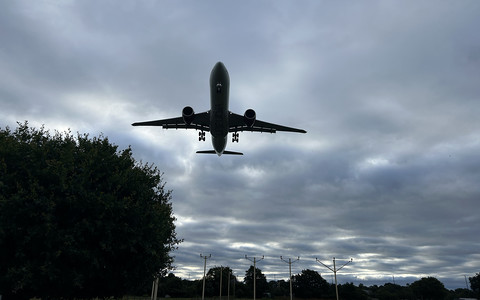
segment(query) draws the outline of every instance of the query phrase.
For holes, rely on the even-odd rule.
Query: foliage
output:
[[[364,300],[368,299],[368,297],[365,292],[360,289],[357,287],[352,283],[348,283],[344,284],[338,285],[338,290],[339,298],[341,299],[360,300]]]
[[[410,286],[415,296],[422,299],[426,300],[431,299],[443,299],[447,296],[447,291],[442,283],[437,279],[433,277],[425,277],[412,283]]]
[[[255,273],[256,283],[255,281],[256,289],[256,297],[261,297],[267,290],[268,285],[266,279],[266,277],[259,268],[255,268]],[[253,297],[253,293],[254,283],[253,281],[254,277],[254,266],[250,266],[250,268],[246,271],[244,279],[247,291],[247,296],[249,297]]]
[[[159,280],[159,285],[157,295],[161,298],[169,296],[175,298],[184,298],[197,296],[202,294],[196,294],[196,289],[197,281],[191,281],[183,279],[176,277],[172,272],[165,277],[161,277]]]
[[[329,285],[326,280],[322,278],[318,272],[308,269],[302,270],[301,274],[295,275],[294,274],[293,289],[296,297],[305,298],[321,298],[329,294]]]
[[[222,279],[222,295],[227,295],[229,275],[233,273],[230,267],[214,267],[210,268],[206,275],[205,291],[205,295],[210,297],[219,295],[220,291],[220,276]],[[235,282],[236,278],[235,275],[230,275],[230,280]],[[234,286],[232,285],[231,289]]]
[[[285,297],[289,296],[290,290],[289,286],[289,282],[284,280],[280,280],[276,281],[272,281],[268,282],[268,288],[272,296],[276,297],[280,296],[281,297]]]
[[[413,295],[410,288],[408,288],[395,284],[390,283],[386,283],[385,285],[378,287],[375,288],[373,292],[375,297],[376,298],[380,300],[393,300],[408,299],[412,299]]]
[[[165,190],[162,175],[155,166],[138,164],[134,159],[130,148],[120,151],[103,136],[91,138],[86,134],[74,136],[69,132],[62,134],[57,132],[52,136],[43,127],[39,130],[30,128],[26,121],[13,132],[8,128],[0,131],[0,271],[0,290],[6,298],[26,298],[35,296],[45,298],[76,298],[116,296],[148,289],[154,276],[170,270],[173,259],[170,255],[180,241],[176,236],[171,204],[171,192]]]
[[[470,285],[471,288],[474,294],[477,298],[478,299],[480,299],[480,273],[476,273],[476,275],[472,277],[469,277]]]

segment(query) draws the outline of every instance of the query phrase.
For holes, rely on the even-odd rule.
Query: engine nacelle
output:
[[[194,119],[195,118],[195,114],[193,108],[189,106],[187,106],[183,108],[182,113],[182,117],[184,121],[187,125],[190,125]]]
[[[254,124],[256,120],[256,112],[252,109],[247,109],[244,114],[244,120],[245,124],[249,127],[252,127]]]

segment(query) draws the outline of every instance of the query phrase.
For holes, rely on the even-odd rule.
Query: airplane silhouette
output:
[[[200,130],[199,135],[199,141],[205,141],[205,132],[210,131],[212,138],[212,143],[214,150],[198,151],[195,153],[208,154],[216,154],[220,157],[222,154],[237,155],[244,155],[240,152],[226,151],[228,133],[232,131],[232,142],[239,142],[239,132],[244,131],[275,133],[277,131],[282,131],[302,133],[306,133],[305,130],[293,128],[257,120],[256,119],[256,112],[252,109],[247,109],[243,116],[229,111],[229,91],[230,81],[228,71],[222,62],[217,62],[211,71],[210,80],[210,89],[211,107],[209,111],[196,114],[190,105],[183,108],[181,117],[159,120],[133,123],[132,126],[161,126],[165,129],[180,128]]]

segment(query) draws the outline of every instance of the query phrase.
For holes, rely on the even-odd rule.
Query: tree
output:
[[[476,273],[476,275],[472,277],[469,277],[470,285],[471,288],[478,300],[479,298],[480,300],[480,273]]]
[[[206,283],[205,292],[206,296],[210,297],[219,295],[220,291],[220,278],[222,278],[222,295],[225,296],[227,295],[228,285],[229,274],[232,274],[232,271],[230,267],[214,267],[210,268],[206,275]],[[230,280],[236,281],[236,277],[234,275],[230,275]],[[232,294],[233,292],[233,284],[231,284]]]
[[[295,295],[301,298],[321,298],[328,294],[329,290],[329,285],[326,280],[322,278],[318,272],[312,270],[306,269],[307,270],[302,270],[301,274],[294,275],[293,288]]]
[[[268,285],[266,280],[266,276],[262,273],[260,269],[256,268],[255,267],[256,285],[256,297],[260,298],[267,290]],[[249,297],[253,297],[253,289],[254,285],[253,281],[254,275],[253,276],[254,266],[250,266],[250,268],[246,271],[245,275],[244,280],[247,290],[247,296]]]
[[[404,287],[396,284],[388,283],[387,283],[382,286],[378,287],[375,287],[375,289],[373,293],[375,297],[381,300],[386,300],[407,299],[412,299],[413,297],[410,292],[410,288],[408,287]]]
[[[57,132],[53,136],[43,128],[33,130],[26,121],[13,132],[8,128],[0,130],[0,271],[0,290],[6,298],[78,298],[116,296],[148,289],[154,276],[162,275],[171,268],[173,258],[169,255],[180,241],[176,236],[171,204],[171,192],[166,190],[159,170],[151,165],[136,163],[129,148],[121,151],[104,136],[89,138],[88,134],[74,136],[68,132],[62,134]]]
[[[443,299],[447,296],[447,291],[442,283],[437,279],[433,277],[425,277],[412,283],[410,286],[415,296],[424,300],[433,299]]]
[[[340,299],[359,300],[364,300],[368,299],[368,297],[365,292],[360,289],[360,288],[355,286],[353,283],[348,283],[347,281],[347,283],[339,285],[338,284],[339,296]]]

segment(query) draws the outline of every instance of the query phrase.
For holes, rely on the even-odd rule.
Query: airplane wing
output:
[[[186,124],[183,117],[172,118],[168,119],[140,122],[133,123],[132,126],[161,126],[165,129],[194,129],[206,131],[210,131],[210,124],[209,111],[195,114],[193,119],[190,124]]]
[[[244,116],[234,113],[230,113],[229,118],[229,132],[249,131],[256,132],[263,132],[274,133],[277,131],[281,131],[302,133],[306,133],[306,130],[300,129],[279,125],[258,120],[256,120],[251,127],[247,126],[244,120]]]

